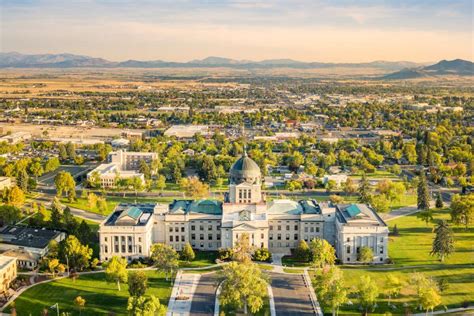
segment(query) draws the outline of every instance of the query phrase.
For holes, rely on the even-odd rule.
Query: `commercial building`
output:
[[[27,269],[35,269],[40,259],[44,257],[49,252],[49,243],[53,240],[59,242],[65,238],[66,234],[60,231],[45,229],[46,228],[39,229],[22,226],[7,226],[0,231],[0,251],[4,255],[18,259],[18,266]]]
[[[165,243],[180,251],[188,241],[193,248],[201,250],[216,250],[220,248],[232,247],[242,234],[248,234],[252,246],[269,248],[272,253],[288,253],[297,246],[300,240],[310,241],[316,238],[324,238],[335,247],[338,257],[345,262],[357,262],[357,248],[366,245],[374,249],[374,263],[379,263],[388,258],[387,247],[388,227],[368,205],[336,205],[309,200],[296,201],[290,200],[278,200],[266,201],[265,196],[261,191],[262,182],[260,167],[245,154],[231,168],[229,178],[229,191],[225,194],[224,201],[206,200],[176,200],[170,204],[121,204],[100,226],[100,260],[106,260],[115,255],[132,259],[149,256],[150,246],[154,243]],[[353,252],[348,256],[346,244],[355,240]]]

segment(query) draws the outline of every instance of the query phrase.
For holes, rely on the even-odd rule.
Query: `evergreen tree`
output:
[[[145,295],[148,285],[148,280],[147,276],[144,271],[136,271],[134,272],[129,272],[128,277],[128,289],[130,296],[139,297]]]
[[[436,208],[442,208],[444,206],[443,201],[441,195],[441,193],[438,193],[435,204]]]
[[[438,223],[434,230],[435,234],[435,238],[433,242],[432,248],[431,255],[435,255],[439,257],[442,263],[444,259],[454,252],[454,242],[453,233],[447,222],[443,220]]]
[[[28,192],[28,188],[29,178],[28,173],[23,169],[18,173],[17,178],[16,177],[18,187],[22,189],[23,192]]]
[[[57,197],[55,197],[51,206],[50,227],[56,229],[61,229],[62,227],[63,212],[62,207]]]
[[[359,196],[359,201],[363,203],[368,203],[370,200],[370,185],[365,173],[363,173],[361,180],[359,184],[358,190]]]
[[[420,210],[425,210],[429,209],[429,200],[430,200],[429,196],[429,192],[426,178],[423,172],[421,172],[417,190],[417,208]]]
[[[298,247],[295,249],[294,254],[297,260],[305,262],[309,261],[311,256],[311,252],[309,247],[305,240],[301,239],[299,242]]]

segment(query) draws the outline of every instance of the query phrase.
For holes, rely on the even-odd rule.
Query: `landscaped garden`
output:
[[[26,291],[18,298],[14,302],[18,315],[40,315],[44,308],[51,312],[50,307],[58,302],[60,313],[67,312],[71,315],[79,315],[79,309],[74,304],[74,300],[77,296],[81,296],[86,302],[81,315],[109,315],[112,313],[116,315],[126,315],[127,301],[129,296],[127,283],[122,285],[121,291],[118,291],[115,284],[106,282],[104,273],[94,273],[96,274],[81,275],[75,281],[69,278],[65,278],[34,286]],[[171,294],[172,285],[170,281],[166,281],[164,275],[155,271],[146,271],[148,278],[148,289],[145,295],[153,295],[159,299],[161,304],[167,306],[169,298]]]

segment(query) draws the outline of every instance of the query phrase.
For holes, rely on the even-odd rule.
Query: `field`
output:
[[[79,310],[74,306],[73,301],[75,297],[80,296],[86,300],[85,308],[82,312],[82,315],[109,315],[112,313],[115,315],[127,315],[126,310],[128,295],[128,285],[122,285],[121,292],[117,290],[115,284],[106,283],[104,273],[98,273],[96,274],[82,275],[76,281],[66,278],[35,286],[23,293],[15,302],[18,315],[39,315],[43,309],[47,309],[54,304],[59,303],[60,313],[67,312],[72,316],[79,315]],[[147,295],[153,295],[160,299],[160,303],[167,306],[169,298],[171,294],[171,286],[170,282],[165,280],[164,276],[154,271],[147,271],[149,287],[147,291]]]
[[[215,251],[195,251],[195,259],[192,261],[188,262],[180,260],[180,268],[199,268],[208,266],[216,264],[216,260],[219,254]]]

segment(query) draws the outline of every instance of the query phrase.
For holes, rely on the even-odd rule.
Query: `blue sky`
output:
[[[67,52],[107,58],[113,60],[138,59],[156,59],[182,61],[209,56],[223,56],[232,58],[257,60],[275,58],[289,58],[307,61],[353,62],[376,60],[396,60],[429,61],[457,58],[473,59],[473,1],[360,1],[338,0],[333,1],[307,0],[256,0],[206,0],[158,0],[120,1],[104,0],[61,1],[55,0],[1,0],[1,51],[17,51],[25,53],[54,53]]]

